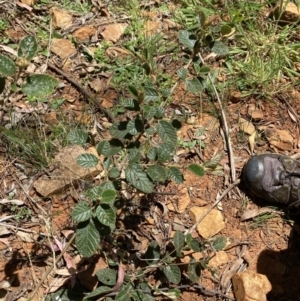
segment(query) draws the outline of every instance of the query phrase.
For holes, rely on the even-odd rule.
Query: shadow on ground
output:
[[[289,237],[288,248],[279,252],[268,250],[262,251],[258,258],[257,265],[257,272],[266,275],[272,286],[271,292],[267,295],[269,301],[293,301],[300,300],[300,288],[299,284],[300,274],[300,231],[299,233],[300,220],[296,220]]]

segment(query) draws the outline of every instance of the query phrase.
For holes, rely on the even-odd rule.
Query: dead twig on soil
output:
[[[93,94],[88,92],[85,88],[76,81],[74,80],[64,72],[58,68],[53,64],[49,62],[48,63],[48,67],[62,76],[69,82],[82,92],[87,99],[91,102],[103,113],[108,117],[111,122],[116,122],[115,119],[111,113],[99,103],[96,100],[96,95]]]
[[[221,195],[211,206],[204,215],[201,216],[191,228],[187,231],[186,235],[193,232],[197,227],[198,225],[209,213],[229,192],[236,186],[240,183],[240,179],[238,179],[227,188]]]
[[[222,103],[217,90],[209,73],[208,72],[208,77],[210,81],[214,92],[219,104],[221,112],[221,121],[224,127],[225,136],[226,144],[228,149],[228,153],[230,165],[231,174],[232,182],[235,182],[236,178],[236,173],[234,163],[234,159],[233,148],[232,150],[230,135],[228,126],[226,118],[224,109],[223,108]],[[204,64],[204,61],[199,51],[198,55],[202,64]]]

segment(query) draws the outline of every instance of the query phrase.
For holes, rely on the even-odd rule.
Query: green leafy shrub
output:
[[[16,62],[4,55],[0,54],[0,94],[5,90],[6,83],[6,79],[10,78],[11,85],[10,86],[11,90],[15,92],[19,90],[23,92],[28,98],[33,99],[37,99],[39,100],[53,93],[54,89],[58,87],[58,81],[53,77],[49,75],[43,74],[35,74],[26,76],[26,82],[20,86],[18,86],[18,80],[22,74],[22,72],[28,65],[30,61],[35,55],[37,51],[37,42],[34,36],[27,36],[20,41],[17,53],[17,58]]]

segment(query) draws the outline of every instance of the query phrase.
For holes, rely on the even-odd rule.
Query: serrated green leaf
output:
[[[21,40],[19,45],[18,52],[18,57],[20,58],[24,58],[29,61],[33,58],[37,50],[37,44],[36,40],[34,36],[27,36]]]
[[[156,111],[155,107],[151,106],[145,105],[143,107],[143,111],[145,118],[150,119],[155,116]]]
[[[103,191],[104,190],[101,186],[101,185],[99,186],[95,186],[90,189],[86,192],[87,198],[88,196],[91,200],[95,201],[100,199]]]
[[[201,67],[199,72],[203,74],[208,74],[210,72],[210,68],[207,66],[203,66]]]
[[[91,216],[92,212],[91,209],[86,202],[80,202],[74,209],[72,212],[72,217],[75,221],[80,222],[82,222],[88,220]]]
[[[120,171],[117,169],[119,168],[113,167],[109,170],[108,175],[108,177],[112,179],[118,178],[120,175]]]
[[[128,86],[128,90],[136,97],[138,97],[139,94],[137,89],[133,86],[129,85],[131,86]]]
[[[193,238],[192,239],[192,234],[190,233],[189,232],[186,236],[186,243],[189,245]]]
[[[201,269],[199,263],[193,262],[195,260],[191,260],[193,261],[189,263],[188,268],[188,276],[191,281],[195,283],[198,283],[201,275]]]
[[[109,131],[112,136],[117,138],[122,139],[128,134],[127,125],[128,122],[126,121],[122,121],[124,122],[121,122],[114,124],[110,127]]]
[[[139,111],[140,109],[140,107],[137,101],[138,100],[132,99],[125,99],[127,100],[123,100],[122,104],[126,109],[130,110]]]
[[[97,288],[93,291],[89,293],[85,296],[83,300],[92,300],[89,298],[92,298],[100,295],[106,293],[111,292],[112,289],[109,287],[103,286],[101,286]]]
[[[77,164],[85,168],[89,168],[97,166],[98,162],[98,158],[94,155],[89,153],[85,153],[87,154],[82,154],[78,156],[77,160]]]
[[[131,120],[129,121],[127,125],[127,131],[133,136],[143,132],[144,128],[144,124],[143,123],[140,119],[136,118],[137,119]]]
[[[97,207],[95,214],[100,223],[104,224],[102,225],[110,226],[115,224],[116,220],[116,216],[115,212],[113,208],[106,204],[102,204]]]
[[[157,107],[155,111],[156,111],[155,113],[155,117],[157,118],[161,118],[165,115],[165,111],[164,108],[159,106],[160,107]]]
[[[114,162],[112,158],[110,157],[106,157],[108,158],[105,158],[103,162],[103,166],[105,170],[108,170],[114,166]]]
[[[138,163],[140,161],[141,157],[141,153],[139,149],[134,149],[136,148],[129,150],[129,155],[128,160],[130,164],[134,163]]]
[[[115,299],[117,301],[127,301],[132,300],[133,295],[135,295],[135,291],[132,285],[130,283],[128,284],[123,286],[119,292],[118,293]]]
[[[196,175],[200,177],[204,176],[205,172],[203,168],[200,165],[196,164],[191,164],[188,166],[188,170],[195,174]]]
[[[193,48],[196,42],[196,38],[188,31],[184,30],[180,30],[178,34],[179,39],[180,43],[181,43],[186,47],[191,50],[193,50]]]
[[[158,151],[157,147],[150,147],[149,152],[148,150],[147,158],[152,161],[155,161],[157,157],[157,149]]]
[[[106,269],[102,269],[96,272],[96,275],[99,281],[101,281],[103,284],[112,286],[116,284],[116,282],[117,274],[115,270],[108,268],[104,268]]]
[[[230,34],[232,30],[231,26],[230,26],[226,24],[222,26],[220,30],[220,32],[224,37],[224,35],[228,35]]]
[[[212,246],[213,246],[215,250],[220,251],[218,250],[223,250],[226,246],[227,242],[227,238],[225,236],[221,236],[219,237],[218,237],[213,241]]]
[[[90,220],[86,222],[82,222],[77,225],[76,234],[76,246],[80,254],[84,257],[89,257],[93,255],[96,251],[99,245],[100,241],[100,236],[98,231],[96,228],[94,221],[91,218]]]
[[[42,98],[47,96],[54,92],[55,88],[57,88],[59,83],[58,82],[55,78],[49,75],[43,74],[33,74],[35,75],[31,75],[26,78],[26,84],[22,86],[21,90],[26,96],[34,98]]]
[[[189,92],[196,94],[198,94],[202,92],[204,88],[200,81],[196,77],[191,79],[186,80],[186,90]]]
[[[145,301],[155,301],[155,298],[150,295],[151,294],[145,293],[142,291],[138,291],[138,290],[136,291],[137,295],[137,299],[134,300],[140,301],[142,300]]]
[[[164,266],[161,268],[163,272],[169,281],[174,284],[178,284],[180,282],[181,278],[181,272],[178,266],[176,265],[166,265],[168,266]]]
[[[11,77],[15,74],[16,70],[16,67],[14,62],[9,58],[5,56],[0,54],[0,75],[3,77]]]
[[[164,120],[161,120],[157,125],[157,131],[160,137],[164,143],[165,143],[169,142],[173,144],[174,148],[176,146],[177,142],[177,136],[176,131],[172,125],[172,124]]]
[[[102,183],[99,185],[100,190],[101,189],[105,190],[112,189],[110,190],[115,190],[115,187],[112,181],[106,181]]]
[[[125,169],[125,176],[127,181],[136,188],[146,193],[152,193],[153,191],[153,186],[152,182],[148,179],[147,175],[143,170],[143,168],[139,165],[135,163],[130,165]]]
[[[210,44],[211,52],[212,50],[215,54],[225,56],[223,55],[227,55],[229,52],[228,46],[223,43],[224,42],[219,41],[215,41]]]
[[[171,142],[165,142],[167,143],[163,143],[157,150],[158,160],[161,162],[165,162],[169,160],[172,160],[173,156],[173,154],[175,147]]]
[[[144,100],[147,101],[155,101],[159,99],[159,94],[154,88],[150,87],[144,87]]]
[[[200,244],[197,240],[193,239],[192,239],[190,243],[189,244],[189,245],[194,252],[200,252]]]
[[[217,167],[217,166],[220,162],[223,156],[223,154],[222,153],[218,153],[212,158],[210,158],[212,159],[208,161],[203,164],[205,168],[211,168],[213,169]]]
[[[184,179],[183,175],[179,169],[175,167],[169,167],[168,170],[168,177],[175,181],[178,184],[182,183],[184,180]]]
[[[177,72],[178,76],[181,80],[185,80],[187,76],[188,72],[186,68],[180,68]]]
[[[146,261],[148,265],[156,264],[158,261],[160,257],[160,248],[157,242],[155,241],[151,241],[146,252],[144,256],[145,256]]]
[[[179,255],[181,252],[185,244],[185,237],[183,233],[181,231],[177,230],[174,235],[173,240],[174,246],[177,254]]]
[[[79,145],[83,145],[87,142],[88,138],[88,136],[87,132],[81,129],[75,129],[71,130],[67,137],[69,142],[73,144]]]
[[[117,194],[116,195],[116,191],[111,189],[107,189],[103,191],[101,195],[101,201],[104,203],[108,203],[110,204],[114,202]]]
[[[107,140],[103,140],[100,142],[99,143],[96,148],[98,154],[100,155],[109,156],[110,150],[110,145],[108,141]]]
[[[147,168],[147,173],[152,180],[154,181],[161,182],[165,182],[168,176],[166,168],[160,165],[152,165]]]

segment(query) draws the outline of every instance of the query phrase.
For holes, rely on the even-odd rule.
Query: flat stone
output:
[[[226,252],[224,251],[218,251],[213,258],[209,261],[208,265],[211,267],[218,267],[222,265],[227,263],[230,260]]]
[[[286,130],[281,130],[274,128],[269,128],[265,130],[265,135],[271,147],[275,147],[280,150],[289,151],[292,149],[293,149],[294,140],[290,133]]]
[[[197,228],[198,233],[204,238],[207,239],[213,236],[219,232],[224,228],[225,228],[225,223],[223,219],[222,213],[219,210],[213,209],[208,214],[198,225]],[[210,207],[192,207],[189,212],[189,214],[191,218],[193,223],[196,223],[198,219],[206,213],[209,208]]]
[[[96,150],[93,146],[85,150],[82,146],[76,145],[72,145],[65,148],[56,156],[53,162],[53,171],[48,175],[43,175],[34,183],[34,187],[39,194],[45,197],[60,193],[67,189],[72,185],[75,185],[78,180],[91,178],[99,174],[103,170],[100,161],[101,159],[98,155]],[[77,159],[80,155],[88,153],[95,155],[99,160],[98,166],[91,168],[85,168],[77,164]]]

